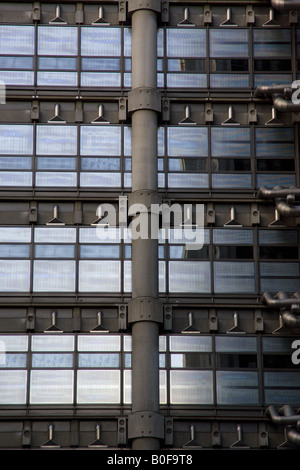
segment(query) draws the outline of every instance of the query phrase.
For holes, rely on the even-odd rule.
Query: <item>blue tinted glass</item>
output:
[[[37,72],[37,85],[44,86],[77,86],[78,80],[77,72],[52,72],[49,71],[45,72]]]
[[[251,132],[250,128],[219,127],[213,127],[211,130],[211,148],[212,156],[219,156],[217,157],[229,156],[233,157],[240,156],[251,156]]]
[[[11,169],[22,170],[22,169],[26,170],[30,170],[32,166],[32,164],[31,157],[12,157],[6,156],[8,157],[0,157],[0,169],[4,170],[7,169]]]
[[[225,74],[227,73],[220,74],[216,74],[214,73],[210,75],[210,84],[212,88],[223,87],[233,88],[237,87],[240,88],[249,87],[249,75],[247,74]]]
[[[258,234],[259,240],[259,244],[269,245],[274,244],[276,245],[279,244],[289,245],[298,244],[298,232],[295,230],[283,230],[263,229],[259,229]]]
[[[167,29],[167,57],[206,57],[206,29],[193,29],[191,30],[175,28],[173,29]]]
[[[120,247],[117,245],[82,245],[80,248],[80,257],[82,258],[93,259],[110,259],[108,258],[118,259],[120,256]]]
[[[77,174],[74,172],[63,172],[54,171],[50,172],[36,172],[36,185],[39,186],[52,187],[50,186],[57,187],[69,187],[76,186],[77,180]]]
[[[211,29],[210,32],[210,57],[230,57],[228,58],[237,57],[248,57],[249,53],[249,38],[247,29],[242,29],[234,30],[234,35],[231,29],[227,30],[219,29]]]
[[[3,353],[5,354],[0,353],[0,368],[25,368],[26,366],[26,354],[21,354]]]
[[[223,229],[213,229],[213,242],[217,244],[239,244],[237,245],[253,244],[254,240],[253,239],[253,230],[244,229],[244,230],[235,229],[229,228]]]
[[[0,153],[4,155],[29,155],[33,153],[33,125],[0,125]]]
[[[73,368],[73,354],[63,354],[53,353],[49,354],[41,353],[34,353],[32,356],[32,368]]]
[[[37,169],[40,170],[56,170],[54,169],[63,170],[75,170],[76,168],[76,158],[68,157],[67,158],[61,157],[38,157],[37,160]]]
[[[41,70],[47,70],[51,69],[58,70],[76,70],[77,66],[77,59],[75,58],[66,57],[62,58],[56,57],[40,57],[38,60],[38,68]]]
[[[81,168],[82,170],[95,171],[116,171],[120,170],[120,159],[118,158],[82,158],[81,161]]]
[[[0,59],[0,69],[32,69],[33,67],[33,57],[19,56],[21,57],[9,57],[1,56]]]
[[[106,354],[100,353],[86,354],[81,353],[79,356],[79,367],[86,368],[84,367],[91,368],[118,368],[120,365],[119,354]]]
[[[250,174],[249,175],[241,174],[213,174],[212,177],[212,187],[215,188],[251,188],[252,186],[252,178]]]
[[[87,172],[80,174],[80,185],[84,187],[120,187],[121,183],[121,173],[107,172]]]
[[[167,129],[168,135],[168,155],[171,156],[193,157],[206,156],[208,155],[208,132],[207,128],[203,127],[204,128],[196,127],[192,128],[184,126],[180,127],[178,126],[176,127],[170,127]]]
[[[270,74],[254,74],[254,86],[255,88],[261,84],[267,85],[271,85],[275,83],[278,84],[282,84],[291,83],[293,80],[292,74],[274,74],[268,73]]]
[[[0,257],[3,258],[28,258],[30,254],[30,246],[28,245],[16,245],[18,244],[10,245],[6,244],[4,245],[0,245]]]
[[[19,71],[13,70],[15,71],[1,71],[1,79],[5,84],[6,85],[13,85],[20,86],[22,85],[27,86],[34,85],[34,72],[24,71]]]
[[[82,70],[91,71],[99,71],[104,70],[119,71],[120,69],[120,59],[106,58],[82,58]]]
[[[274,29],[253,29],[254,51],[254,57],[282,57],[284,56],[291,57],[291,30],[278,28]]]
[[[35,245],[35,257],[38,258],[74,258],[75,254],[75,250],[74,245]]]
[[[117,156],[121,154],[121,126],[106,126],[102,127],[96,126],[81,126],[80,131],[80,151],[81,155],[100,156]]]
[[[99,28],[93,27],[82,27],[81,32],[81,54],[84,56],[94,56],[115,57],[121,55],[121,28],[103,27]]]
[[[53,55],[68,56],[77,55],[78,49],[77,45],[78,43],[78,27],[60,26],[52,26],[38,26],[38,55],[52,56]]]
[[[37,155],[77,155],[77,126],[65,126],[57,125],[53,126],[49,125],[37,125]]]
[[[282,175],[278,174],[261,174],[256,177],[257,181],[256,186],[258,188],[262,186],[272,187],[277,186],[289,186],[296,185],[296,177],[295,175],[283,174]]]
[[[219,352],[257,352],[257,338],[252,337],[248,337],[248,338],[244,336],[240,337],[239,336],[231,337],[220,336],[216,336],[216,351]]]
[[[178,173],[172,173],[168,175],[168,186],[171,188],[208,188],[209,183],[207,174],[196,174],[190,173],[192,174],[186,173],[182,174]]]
[[[97,72],[83,72],[80,74],[81,86],[87,87],[91,86],[96,87],[121,87],[121,73]]]
[[[217,385],[217,404],[225,404],[238,405],[247,404],[252,405],[259,404],[258,381],[258,376],[257,372],[234,371],[216,371]]]
[[[172,74],[168,73],[167,76],[167,87],[182,88],[180,87],[189,88],[203,88],[207,86],[207,78],[206,74],[173,73]]]
[[[256,152],[256,156],[269,156],[273,157],[277,156],[282,158],[287,157],[293,157],[295,153],[294,134],[294,128],[268,128],[270,129],[262,128],[255,129]]]
[[[24,26],[4,25],[0,25],[0,54],[13,55],[34,55],[34,26]]]
[[[254,263],[250,262],[214,262],[214,289],[216,293],[230,293],[228,292],[237,293],[255,293],[255,272]]]

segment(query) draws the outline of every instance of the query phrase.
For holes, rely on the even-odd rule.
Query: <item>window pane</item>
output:
[[[170,351],[175,352],[181,351],[188,352],[212,352],[212,337],[208,336],[191,336],[187,337],[177,335],[179,336],[170,336],[169,340],[170,342]]]
[[[85,187],[121,187],[121,173],[112,173],[114,172],[109,173],[105,172],[93,173],[85,172],[87,173],[81,173],[80,178],[80,186]]]
[[[212,187],[215,188],[251,188],[252,186],[252,179],[251,175],[240,174],[213,174],[212,177]]]
[[[287,29],[277,29],[253,29],[254,51],[254,57],[283,57],[285,56],[290,57],[292,52],[291,51],[291,31]]]
[[[75,170],[76,168],[76,158],[68,157],[38,157],[37,160],[37,170]]]
[[[292,345],[294,338],[279,338],[263,337],[262,340],[262,344],[263,352],[289,352],[290,354],[293,352],[292,347]]]
[[[28,57],[24,56],[14,57],[0,56],[0,69],[20,69],[18,70],[27,69],[32,69],[33,67],[33,57]]]
[[[58,352],[74,351],[74,336],[72,335],[33,335],[31,339],[31,347],[32,351],[40,352],[41,351]]]
[[[121,239],[121,231],[117,228],[103,228],[98,227],[94,228],[79,228],[79,239],[80,243],[92,243],[96,244],[105,243],[120,243]]]
[[[213,127],[211,130],[211,140],[212,156],[222,157],[226,156],[233,157],[237,156],[241,157],[251,156],[251,132],[250,128],[240,128],[238,129],[230,127],[223,128],[217,127]]]
[[[195,157],[208,156],[208,137],[207,128],[189,128],[184,126],[180,127],[169,127],[167,131],[168,131],[168,155],[170,156]]]
[[[244,352],[257,352],[257,338],[253,337],[230,337],[216,336],[216,352],[237,352],[239,351]]]
[[[0,291],[3,292],[28,292],[30,289],[30,261],[24,260],[0,260],[0,276],[1,280]]]
[[[222,87],[227,88],[245,88],[249,87],[249,75],[245,74],[225,74],[227,73],[220,74],[212,73],[210,76],[210,84],[212,88]]]
[[[259,405],[258,380],[258,374],[255,372],[247,372],[241,371],[237,372],[227,371],[216,371],[217,383],[217,403],[225,405],[227,404],[236,405],[248,404],[249,405]]]
[[[30,255],[30,249],[29,245],[10,245],[4,244],[6,245],[0,245],[0,258],[28,258]]]
[[[0,227],[0,241],[1,243],[5,242],[16,243],[30,243],[31,241],[31,228],[25,227],[27,228],[21,227]]]
[[[73,378],[74,374],[73,370],[54,370],[31,370],[30,387],[30,404],[65,404],[73,402]]]
[[[168,186],[171,188],[208,188],[208,174],[187,174],[189,173],[180,174],[172,173],[168,175]]]
[[[72,187],[77,186],[77,174],[74,172],[36,172],[36,186],[43,187],[53,187],[51,186],[58,187]]]
[[[71,245],[36,245],[35,248],[35,257],[38,258],[58,258],[56,259],[65,258],[74,258],[75,254],[75,247]]]
[[[81,55],[86,56],[110,56],[115,57],[121,55],[121,29],[109,27],[110,28],[103,27],[99,28],[91,27],[81,27]]]
[[[27,379],[27,370],[0,370],[0,405],[13,404],[26,404]]]
[[[233,35],[231,30],[212,29],[210,32],[210,56],[213,57],[247,57],[249,53],[248,50],[249,49],[248,42],[249,44],[248,29],[243,29],[235,30]]]
[[[79,292],[120,292],[121,286],[121,266],[119,261],[79,261]]]
[[[106,58],[82,58],[82,70],[91,71],[100,71],[104,70],[109,71],[119,71],[120,69],[120,59]]]
[[[209,262],[199,262],[169,261],[169,288],[170,292],[210,292],[210,267]]]
[[[294,140],[294,128],[284,128],[280,129],[276,128],[269,129],[261,128],[255,128],[256,152],[257,157],[263,156],[276,157],[293,157],[295,153]]]
[[[37,125],[37,155],[77,155],[77,126],[64,126],[58,125],[54,126],[48,125]]]
[[[28,186],[32,186],[32,173],[28,172],[20,172],[14,171],[16,172],[0,172],[0,186],[23,186],[21,187]]]
[[[60,354],[54,353],[56,354],[50,353],[52,354],[32,354],[32,367],[35,368],[73,368],[73,354]]]
[[[118,259],[120,256],[120,247],[117,245],[84,245],[80,247],[80,257],[82,258],[95,259],[99,258],[100,259]]]
[[[167,74],[167,87],[172,88],[179,88],[184,87],[184,88],[188,87],[195,88],[205,88],[207,85],[207,76],[204,74],[195,74],[183,73],[185,74],[178,73],[174,73],[172,74]]]
[[[176,28],[172,29],[167,29],[167,57],[206,57],[206,29],[197,29],[189,30]]]
[[[216,293],[227,293],[231,292],[240,293],[255,293],[255,276],[254,263],[246,262],[214,262],[214,289]]]
[[[49,71],[45,72],[37,72],[37,85],[42,86],[77,86],[78,82],[77,72],[52,72]]]
[[[78,32],[78,27],[60,26],[52,26],[38,26],[38,54],[48,56],[53,55],[68,56],[77,55],[78,47],[77,49],[78,39],[77,40]]]
[[[171,404],[213,404],[213,377],[211,371],[197,371],[175,370],[170,370],[170,396]]]
[[[0,349],[1,353],[10,352],[10,351],[19,352],[24,352],[28,351],[28,336],[22,335],[1,335],[0,338]]]
[[[235,245],[236,244],[240,245],[253,244],[253,231],[245,229],[246,230],[233,229],[229,228],[227,229],[213,229],[213,242],[217,244],[231,244]]]
[[[40,57],[38,60],[38,69],[41,70],[52,70],[50,69],[59,70],[76,70],[77,68],[77,60],[76,58],[64,57],[63,58],[57,57]]]
[[[81,404],[86,403],[120,403],[120,370],[78,370],[77,375],[77,403]]]
[[[6,125],[0,125],[0,153],[4,155],[31,155],[33,152],[33,125]]]
[[[0,54],[15,55],[34,55],[34,26],[22,26],[4,25],[0,25]]]
[[[75,261],[63,261],[57,260],[53,261],[37,260],[34,263],[33,289],[36,292],[75,292]]]
[[[82,72],[80,76],[81,86],[92,87],[121,87],[121,73],[103,72]]]
[[[80,131],[80,137],[81,141],[80,148],[80,155],[101,156],[117,156],[121,155],[121,126],[107,126],[103,127],[95,126],[81,126]]]
[[[119,335],[103,335],[99,336],[95,335],[78,335],[78,351],[84,352],[101,351],[111,352],[112,351],[120,351],[121,339]]]
[[[34,72],[24,71],[19,71],[13,70],[15,71],[1,71],[1,79],[5,84],[6,85],[27,86],[33,86],[34,84]]]
[[[81,169],[83,170],[96,171],[103,171],[108,170],[106,171],[120,170],[120,159],[118,158],[81,158]]]
[[[120,361],[119,354],[103,354],[79,354],[79,367],[84,368],[116,368],[120,367]]]
[[[76,243],[76,228],[58,227],[36,227],[34,233],[34,241],[37,243]]]
[[[13,368],[17,369],[26,368],[27,358],[26,354],[1,353],[1,341],[0,343],[0,368]]]

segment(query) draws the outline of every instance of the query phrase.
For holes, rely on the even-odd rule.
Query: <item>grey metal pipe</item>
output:
[[[300,1],[298,0],[271,0],[271,5],[274,9],[281,10],[299,10],[300,8]]]
[[[285,99],[283,96],[279,95],[273,95],[273,105],[276,110],[282,112],[299,112],[300,110],[300,104],[298,104],[294,103],[290,100]]]
[[[295,293],[293,298],[288,297],[287,293],[281,292],[277,293],[277,298],[273,298],[271,294],[267,292],[265,292],[262,297],[262,302],[266,303],[270,307],[275,308],[279,308],[283,310],[281,315],[282,319],[284,325],[290,328],[300,327],[300,317],[297,317],[295,313],[292,311],[293,305],[297,305],[297,299],[300,303],[300,293]],[[286,308],[290,307],[290,309]]]
[[[281,199],[276,199],[275,201],[278,212],[282,215],[286,217],[296,217],[300,216],[300,206],[296,207],[291,206],[285,201]]]
[[[284,93],[285,91],[286,90],[291,88],[290,84],[285,84],[277,85],[279,84],[273,85],[258,85],[254,93],[254,97],[267,96],[271,96],[277,93]]]
[[[296,196],[300,194],[300,188],[284,188],[277,186],[272,189],[267,188],[263,186],[261,186],[258,191],[258,197],[269,198],[278,198],[285,197],[291,195],[291,194]]]
[[[283,406],[279,411],[279,414],[278,412],[274,406],[272,405],[273,406],[269,406],[266,410],[266,415],[270,417],[273,423],[277,424],[286,425],[290,425],[297,424],[300,420],[300,415],[295,415],[293,409],[288,405]],[[280,415],[284,413],[284,416]]]

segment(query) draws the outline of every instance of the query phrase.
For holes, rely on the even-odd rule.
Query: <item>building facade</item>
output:
[[[299,116],[298,81],[300,77],[300,2],[257,0],[208,1],[128,0],[98,2],[92,1],[0,2],[0,449],[74,448],[133,449],[296,449],[300,444],[297,409],[300,405],[300,333],[299,196]],[[201,234],[196,243],[187,236]]]

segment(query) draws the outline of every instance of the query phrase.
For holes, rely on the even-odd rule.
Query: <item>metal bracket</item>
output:
[[[149,212],[151,209],[151,205],[156,204],[161,205],[162,201],[162,196],[156,192],[152,191],[143,190],[139,191],[136,191],[128,195],[128,216],[136,215],[137,209],[137,205],[140,205],[140,212]],[[134,205],[134,212],[131,212],[130,209]]]
[[[132,13],[138,10],[151,10],[157,12],[161,12],[161,0],[128,0],[128,13]]]
[[[128,438],[131,439],[142,437],[151,437],[160,439],[164,439],[164,416],[156,412],[146,411],[140,411],[129,415],[128,420]]]
[[[136,88],[128,93],[128,111],[131,113],[135,111],[142,110],[152,110],[157,112],[161,112],[161,92],[157,90],[149,88]]]
[[[159,323],[163,323],[163,304],[157,299],[149,297],[142,297],[138,298],[132,299],[128,302],[128,322],[131,323],[142,321],[150,321]]]
[[[26,320],[26,331],[34,331],[35,327],[35,309],[32,307],[28,307],[27,311]]]
[[[127,306],[124,304],[120,304],[122,305],[118,305],[118,329],[121,330],[126,330],[127,328]]]

